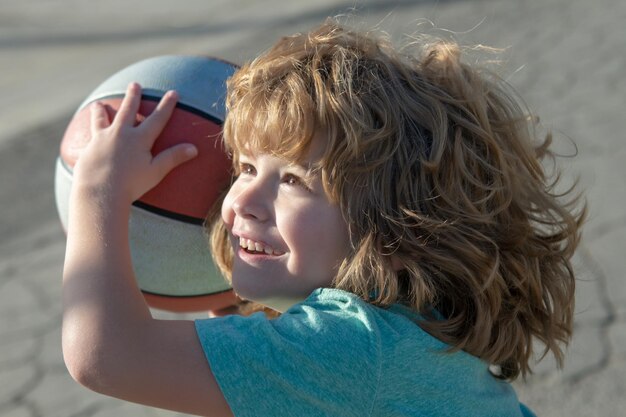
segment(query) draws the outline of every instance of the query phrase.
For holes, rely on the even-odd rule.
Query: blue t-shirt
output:
[[[235,416],[343,416],[461,416],[465,417],[480,416],[517,417],[534,415],[519,402],[511,384],[492,377],[485,362],[463,351],[450,353],[445,350],[449,347],[424,331],[415,322],[420,317],[407,308],[398,305],[383,309],[367,303],[351,293],[334,289],[317,289],[304,301],[295,305],[276,319],[269,320],[260,312],[249,317],[233,316],[195,321],[197,333],[216,379]]]

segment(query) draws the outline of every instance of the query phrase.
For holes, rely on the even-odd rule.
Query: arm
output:
[[[166,94],[153,113],[139,125],[134,126],[142,92],[137,84],[131,84],[114,120],[109,122],[106,110],[99,104],[92,105],[91,131],[92,139],[79,158],[74,171],[74,180],[70,203],[67,245],[63,276],[63,321],[62,340],[64,359],[73,378],[89,388],[104,394],[139,403],[194,414],[223,416],[232,415],[208,365],[191,321],[161,321],[153,319],[135,280],[128,241],[128,224],[131,203],[157,184],[174,167],[194,157],[197,151],[192,145],[178,145],[152,157],[150,150],[154,141],[165,125],[175,107],[176,95],[172,92]]]

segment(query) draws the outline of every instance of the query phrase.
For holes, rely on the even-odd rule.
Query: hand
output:
[[[131,83],[115,117],[110,121],[105,106],[98,102],[91,104],[91,140],[80,155],[74,169],[74,185],[104,198],[112,199],[125,204],[130,204],[159,183],[172,169],[197,155],[197,148],[191,144],[180,144],[165,150],[154,156],[151,152],[152,146],[171,116],[178,98],[174,91],[170,91],[165,94],[154,111],[140,124],[135,123],[141,100],[141,87],[135,83]]]

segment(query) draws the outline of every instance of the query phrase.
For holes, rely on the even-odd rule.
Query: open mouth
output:
[[[239,240],[239,246],[246,252],[250,254],[260,254],[274,256],[278,256],[284,254],[284,252],[279,251],[263,243],[240,237]]]

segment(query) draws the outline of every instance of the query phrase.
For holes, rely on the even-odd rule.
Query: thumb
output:
[[[196,157],[198,153],[198,149],[192,144],[179,144],[164,150],[154,157],[153,161],[153,165],[160,175],[161,178],[168,174],[171,170],[185,162]]]

